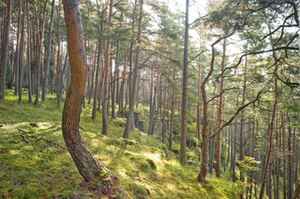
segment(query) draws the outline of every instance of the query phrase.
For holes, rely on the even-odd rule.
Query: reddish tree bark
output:
[[[105,61],[105,65],[104,70],[105,70],[104,77],[104,89],[102,105],[102,134],[106,135],[107,137],[108,133],[108,122],[109,124],[108,117],[108,110],[109,90],[109,76],[110,66],[111,40],[109,37],[106,42],[107,47],[106,45]],[[108,23],[108,27],[107,34],[109,35],[111,33],[113,5],[113,0],[110,0],[110,6]]]
[[[97,162],[84,144],[79,132],[79,127],[80,115],[84,98],[86,91],[87,68],[85,58],[86,60],[85,50],[83,42],[83,30],[82,26],[78,0],[63,0],[64,9],[66,26],[71,70],[71,76],[72,80],[68,91],[66,100],[63,111],[62,126],[63,135],[68,149],[76,165],[78,170],[84,179],[86,181],[90,181],[102,172],[108,172],[108,169],[103,165]]]

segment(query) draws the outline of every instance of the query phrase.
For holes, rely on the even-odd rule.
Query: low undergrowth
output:
[[[97,190],[98,182],[87,185],[78,172],[65,146],[61,130],[61,110],[56,108],[56,99],[52,96],[48,96],[46,103],[41,102],[39,107],[29,104],[25,98],[21,107],[17,103],[17,97],[8,89],[5,100],[0,101],[0,160],[0,198],[97,198],[104,197]],[[167,150],[167,145],[162,143],[160,139],[155,135],[150,136],[138,130],[131,132],[129,140],[124,140],[122,136],[126,119],[120,118],[110,120],[108,137],[101,135],[101,116],[98,112],[96,120],[91,120],[92,105],[87,104],[81,115],[80,131],[85,143],[97,160],[107,166],[118,179],[119,184],[118,193],[109,198],[235,198],[239,190],[235,184],[208,176],[209,183],[205,185],[197,183],[196,178],[199,171],[199,165],[193,164],[183,167],[178,163],[176,151],[178,144],[174,143],[174,151]],[[195,159],[195,155],[191,150],[189,156]]]

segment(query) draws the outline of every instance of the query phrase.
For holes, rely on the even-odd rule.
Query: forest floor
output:
[[[56,106],[56,100],[54,96],[48,96],[46,103],[41,102],[39,107],[29,104],[24,91],[23,106],[18,106],[17,97],[13,95],[13,91],[8,89],[5,100],[0,101],[0,198],[95,198],[100,197],[97,191],[97,184],[86,186],[65,146],[61,129],[61,111]],[[86,108],[82,112],[81,116],[80,131],[86,145],[98,161],[106,165],[114,175],[118,177],[119,186],[122,191],[115,198],[238,198],[241,185],[231,182],[232,173],[223,171],[221,180],[208,175],[209,183],[204,185],[197,183],[196,178],[199,171],[199,163],[181,167],[177,159],[177,154],[167,149],[167,145],[162,143],[157,135],[149,136],[137,129],[130,134],[130,140],[124,140],[122,136],[125,124],[125,120],[121,118],[110,119],[108,137],[101,135],[101,116],[98,112],[96,120],[91,120],[92,105],[86,104]],[[180,146],[174,142],[175,148]]]

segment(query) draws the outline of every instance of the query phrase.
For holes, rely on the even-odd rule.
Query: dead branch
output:
[[[26,143],[30,143],[29,142],[24,135],[20,134],[20,135]]]
[[[41,140],[43,140],[49,144],[50,146],[55,147],[59,147],[63,149],[67,149],[66,148],[57,143],[50,140],[48,140],[42,137],[41,137],[34,142],[36,143]]]
[[[50,146],[55,147],[59,147],[63,149],[67,149],[66,148],[55,142],[50,140],[48,140],[42,137],[39,138],[35,141],[35,143],[40,142],[38,141],[43,140],[47,142]],[[18,127],[18,131],[20,134],[20,135],[26,143],[30,143],[29,142],[26,138],[21,132],[25,133],[29,133],[23,130]],[[30,136],[33,138],[37,138],[36,136]]]

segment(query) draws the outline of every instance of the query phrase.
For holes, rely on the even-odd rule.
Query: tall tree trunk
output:
[[[22,103],[22,98],[23,76],[23,71],[24,65],[23,67],[24,61],[24,42],[25,44],[24,40],[25,28],[25,22],[26,10],[24,7],[24,11],[22,21],[22,27],[21,34],[20,47],[19,54],[20,52],[19,59],[20,57],[19,66],[19,87],[18,85],[19,91],[18,95],[19,97],[18,103],[21,107]]]
[[[38,57],[38,61],[36,67],[36,92],[35,105],[37,106],[39,105],[40,85],[40,81],[41,65],[43,41],[44,33],[45,20],[46,16],[47,6],[48,0],[46,0],[45,3],[43,15],[43,19],[42,23],[41,34],[39,45]]]
[[[138,77],[137,87],[136,96],[135,95],[136,99],[136,100],[135,104],[137,110],[138,109],[139,99],[140,85],[140,77]]]
[[[292,172],[292,155],[289,153],[292,153],[291,146],[291,135],[292,131],[290,118],[288,113],[287,111],[288,128],[287,146],[288,148],[288,162],[287,160],[288,166],[287,172],[288,172],[287,178],[288,182],[287,187],[288,187],[287,191],[287,197],[288,199],[292,199],[293,186],[292,181],[293,181]]]
[[[163,143],[165,143],[165,139],[166,127],[165,123],[166,109],[167,93],[167,81],[165,81],[165,87],[164,96],[165,94],[164,99],[164,103],[163,101],[164,105],[163,110],[163,114],[162,129],[162,139]]]
[[[124,102],[124,94],[126,83],[126,76],[127,60],[127,56],[129,52],[128,50],[126,53],[126,49],[127,43],[125,40],[125,46],[124,57],[123,74],[120,92],[120,97],[119,102],[120,100],[119,107],[119,117],[125,118],[123,117],[125,117]]]
[[[94,57],[93,66],[91,74],[91,85],[89,95],[88,104],[92,103],[91,102],[91,100],[94,88],[94,77],[96,65],[97,53],[98,47],[98,43],[96,43],[96,47]]]
[[[8,50],[9,44],[9,37],[10,27],[12,15],[13,6],[13,2],[12,0],[8,0],[7,4],[7,15],[6,24],[3,42],[4,42],[2,46],[1,53],[1,73],[0,92],[0,99],[4,99],[5,97],[5,92],[6,76],[7,64],[8,54],[9,48]]]
[[[13,89],[14,79],[15,74],[14,59],[14,40],[12,40],[12,47],[11,62],[11,70],[12,68],[11,77],[11,84],[10,89]]]
[[[108,172],[106,167],[95,160],[90,152],[83,143],[83,141],[79,133],[79,123],[81,110],[86,88],[86,76],[87,74],[85,51],[83,43],[82,26],[78,0],[63,0],[68,43],[70,58],[70,62],[72,77],[72,79],[63,111],[62,126],[63,136],[67,147],[80,173],[85,181],[89,182],[103,172]]]
[[[210,152],[209,161],[209,172],[212,176],[213,174],[214,157],[215,151],[215,138],[214,138],[210,140],[210,149],[209,154]],[[214,122],[214,109],[215,105],[212,105],[211,108],[209,118],[210,116],[210,122],[208,124],[208,129],[207,129],[209,132],[209,125],[210,127],[210,136],[213,132],[214,128],[213,120]],[[215,94],[216,87],[214,87],[214,89],[213,93]]]
[[[221,152],[222,136],[222,132],[220,132],[217,136],[217,150],[216,169],[216,177],[219,178],[220,178],[221,162]],[[222,125],[223,113],[223,95],[224,81],[224,77],[223,75],[221,76],[220,89],[219,107],[218,114],[218,127],[219,129]],[[223,71],[225,67],[226,55],[226,40],[224,39],[223,43],[223,47],[222,64],[222,71]]]
[[[222,40],[227,38],[234,34],[235,32],[235,28],[234,31],[230,34],[222,38],[220,38],[212,44],[212,56],[211,60],[210,69],[207,75],[202,83],[201,88],[202,97],[203,103],[203,115],[202,136],[202,143],[203,141],[202,150],[202,159],[200,167],[200,171],[198,175],[197,180],[201,183],[206,183],[206,176],[208,172],[209,154],[209,136],[207,131],[208,125],[208,104],[205,87],[208,81],[214,70],[215,52],[214,46]]]
[[[57,80],[57,97],[58,95],[57,102],[59,110],[61,108],[62,94],[64,85],[63,80],[63,79],[65,72],[66,69],[68,64],[69,51],[67,49],[67,51],[64,64],[63,68],[60,72],[59,70],[59,78]]]
[[[196,132],[196,138],[198,139],[199,145],[199,152],[201,149],[201,110],[202,112],[201,107],[201,85],[203,77],[203,72],[201,70],[201,64],[200,66],[201,60],[201,56],[199,56],[198,65],[198,83],[197,87],[198,91],[197,95],[198,99],[197,108],[197,115]],[[201,153],[199,153],[198,159],[200,162],[201,158]],[[201,47],[201,42],[200,44],[200,49]],[[201,41],[201,38],[200,39]]]
[[[115,108],[116,98],[115,96],[118,96],[118,85],[115,84],[118,84],[118,73],[119,57],[119,48],[120,42],[118,39],[117,44],[117,46],[116,55],[114,76],[113,80],[112,97],[112,118],[116,118],[115,112]],[[117,95],[116,93],[117,90]]]
[[[277,161],[276,174],[275,173],[276,177],[276,198],[279,199],[279,192],[280,184],[279,186],[280,178],[280,169],[281,161],[281,157],[277,157]],[[277,125],[276,125],[278,130],[276,131],[278,132],[276,136],[276,145],[278,149],[279,153],[281,153],[281,127],[279,122],[280,118],[280,115],[279,118],[277,120]]]
[[[172,100],[171,111],[170,126],[169,141],[169,150],[172,150],[172,146],[173,134],[174,116],[175,108],[175,90],[173,87],[172,92]],[[173,80],[174,81],[175,81],[176,67],[174,67]]]
[[[273,142],[274,123],[277,109],[277,87],[277,76],[274,75],[273,78],[274,78],[275,94],[275,101],[273,107],[272,118],[270,124],[269,140],[268,147],[268,151],[265,164],[265,171],[263,177],[262,185],[261,186],[261,190],[259,198],[262,199],[264,194],[264,191],[266,184],[269,171],[271,159]],[[275,65],[274,74],[277,74],[277,69],[278,65],[276,55],[274,51],[273,53],[273,57],[275,61]],[[279,40],[278,41],[274,43],[272,47],[273,47],[274,50],[274,47],[277,43]]]
[[[152,108],[153,106],[152,114],[151,131],[150,135],[153,135],[155,131],[156,123],[159,110],[161,106],[161,104],[160,104],[158,105],[159,98],[158,96],[159,94],[159,87],[161,78],[159,78],[159,74],[157,74],[156,86],[154,92],[155,92],[154,95],[153,105]],[[155,113],[155,118],[154,116]],[[155,108],[157,107],[157,109]],[[150,126],[150,123],[149,124]],[[159,107],[156,106],[159,105],[157,106]]]
[[[157,89],[159,81],[159,76],[157,73],[156,87],[155,85],[154,95],[153,99],[152,106],[150,109],[149,121],[148,134],[148,135],[152,135],[153,133],[153,124],[154,116],[156,101]]]
[[[116,73],[116,103],[119,105],[120,101],[119,100],[119,62],[120,46],[120,40],[118,40],[117,45],[116,60],[115,75]],[[118,106],[118,110],[120,107],[120,106]]]
[[[56,93],[57,99],[60,99],[59,92],[58,93],[59,88],[59,84],[61,65],[61,53],[60,34],[60,0],[59,1],[59,5],[57,11],[57,45],[58,49],[57,50],[57,55],[56,60],[57,58],[56,67]],[[59,100],[57,100],[57,104],[58,108],[60,108],[60,104]]]
[[[252,121],[252,129],[250,137],[251,137],[250,142],[249,153],[249,157],[255,158],[254,155],[254,145],[255,129],[255,116],[253,116]],[[249,194],[249,197],[249,199],[251,199],[252,195],[252,189],[253,185],[252,187],[253,181],[253,171],[249,169],[248,170],[248,184],[250,184],[250,187],[247,187],[247,192],[246,197],[248,197]],[[251,166],[256,166],[252,164],[251,164]],[[253,108],[254,109],[255,109],[254,105]],[[248,195],[248,190],[249,192],[249,193]]]
[[[19,16],[18,21],[17,38],[16,50],[15,57],[15,86],[14,95],[18,95],[19,78],[19,48],[20,44],[19,46],[20,39],[19,36],[20,38],[21,21],[21,15],[22,11],[21,4],[21,0],[19,0]]]
[[[240,143],[239,141],[240,146],[239,161],[244,161],[244,124],[245,126],[244,122],[245,118],[244,113],[244,109],[242,109],[241,114],[241,119],[240,136]],[[247,55],[245,58],[244,79],[243,87],[242,102],[242,106],[244,106],[245,102],[246,87],[247,79]],[[240,181],[243,182],[244,182],[244,178],[242,174],[244,169],[242,166],[242,164],[241,163],[239,167],[240,171]],[[242,195],[241,193],[240,198],[243,199],[243,194]]]
[[[285,147],[285,125],[284,120],[283,113],[281,113],[281,128],[282,143],[283,159],[283,199],[286,199],[287,192],[285,191],[287,191],[286,186],[286,157],[285,152],[286,154]]]
[[[234,148],[233,152],[234,151],[232,163],[233,167],[232,166],[233,176],[233,182],[236,182],[236,174],[235,170],[236,162],[237,144],[237,120],[238,122],[237,118],[236,116],[234,130],[234,136],[233,134],[234,138],[233,140],[234,144]],[[237,99],[236,105],[238,108],[239,102],[239,96],[238,94]]]
[[[42,97],[42,101],[45,102],[46,100],[47,89],[48,83],[49,70],[50,66],[51,53],[52,39],[53,21],[54,16],[55,0],[52,0],[52,6],[50,22],[50,27],[48,37],[48,41],[47,52],[45,68],[45,73],[43,81]]]
[[[108,113],[107,108],[108,110],[108,105],[109,95],[108,97],[109,91],[109,79],[110,63],[111,43],[111,39],[109,38],[108,37],[107,42],[105,57],[105,64],[104,88],[102,107],[102,134],[106,135],[107,137],[108,133]],[[109,12],[108,25],[107,34],[110,35],[111,31],[112,22],[113,0],[110,0],[110,8]]]
[[[53,89],[54,91],[54,85],[55,75],[54,75],[51,76],[50,85],[50,94],[52,95],[54,94]],[[54,74],[55,68],[54,63],[53,66],[49,66],[52,68],[53,74]],[[52,60],[55,60],[55,54],[56,53],[52,53]],[[54,45],[52,50],[54,51],[52,52],[54,52],[56,48]],[[71,70],[69,66],[69,70],[71,74]]]
[[[32,103],[32,91],[31,70],[31,51],[32,53],[31,46],[31,40],[30,31],[31,31],[30,27],[30,23],[29,8],[29,0],[26,1],[27,17],[27,33],[28,37],[27,54],[27,66],[28,82],[28,91],[29,103]]]
[[[92,115],[91,119],[95,119],[96,117],[97,106],[98,96],[98,91],[100,90],[98,86],[99,82],[100,83],[98,79],[99,78],[100,70],[100,66],[102,50],[102,39],[99,39],[98,44],[98,49],[97,62],[96,75],[95,82],[95,86],[93,106]],[[101,22],[100,35],[104,34],[103,33],[104,27],[104,22],[102,19]],[[102,9],[102,18],[104,15],[104,13]],[[101,94],[100,92],[99,96]]]
[[[295,199],[299,199],[300,198],[300,165],[298,166],[299,168],[298,175],[299,177],[298,177],[296,186],[295,191]]]
[[[184,49],[184,57],[183,74],[183,78],[182,97],[182,111],[181,128],[180,145],[180,149],[179,160],[181,165],[184,166],[186,163],[186,148],[187,120],[187,108],[188,100],[187,96],[188,86],[188,46],[189,26],[189,0],[186,0],[186,11],[185,16],[186,14],[185,26],[185,30]]]
[[[298,171],[299,167],[298,165],[299,163],[299,141],[297,138],[296,142],[296,146],[294,147],[296,147],[294,151],[295,151],[295,172],[293,173],[297,174],[295,176],[295,189],[296,189],[298,185],[298,180],[299,176],[300,176]],[[295,127],[294,129],[294,139],[296,135],[295,132]],[[297,190],[295,190],[295,193],[297,193]],[[293,196],[296,197],[296,196],[297,195]]]

